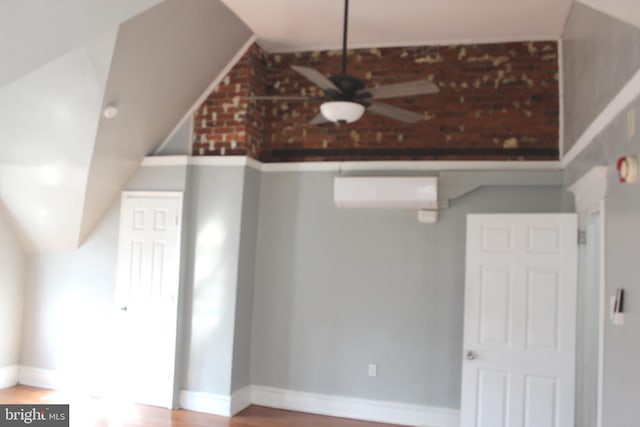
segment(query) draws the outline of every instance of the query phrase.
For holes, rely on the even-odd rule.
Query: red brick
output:
[[[429,120],[407,125],[368,112],[359,122],[348,125],[327,124],[312,126],[308,122],[318,114],[318,102],[288,103],[289,109],[281,110],[282,104],[258,101],[248,102],[245,97],[250,93],[300,94],[303,88],[310,94],[313,85],[290,68],[292,64],[310,66],[327,75],[337,74],[340,70],[340,56],[322,51],[316,57],[310,53],[278,54],[280,61],[275,62],[275,55],[265,53],[257,45],[253,45],[228,75],[228,85],[221,84],[218,92],[213,92],[205,102],[207,115],[202,108],[195,113],[194,131],[197,136],[193,146],[195,155],[203,148],[205,155],[219,155],[222,141],[227,141],[226,154],[242,152],[269,162],[272,149],[327,148],[408,147],[500,147],[506,138],[517,138],[520,146],[550,148],[558,148],[558,103],[557,60],[544,60],[543,56],[557,53],[557,43],[543,41],[530,44],[538,51],[532,54],[529,43],[506,43],[462,46],[416,47],[380,49],[381,58],[367,50],[349,51],[348,72],[364,79],[368,86],[372,86],[432,77],[442,91],[435,95],[383,100],[390,104],[428,114]],[[200,135],[206,135],[208,141],[217,141],[215,150],[208,150],[208,144],[199,143]],[[519,160],[512,152],[492,158]],[[341,160],[315,155],[302,160]],[[442,58],[441,62],[419,62],[425,57]],[[507,57],[507,61],[496,65],[493,58]],[[233,139],[238,143],[234,151],[228,145]],[[241,96],[239,106],[233,105],[236,96]],[[458,55],[463,48],[467,52],[463,58]],[[358,134],[357,142],[351,135],[353,130]],[[359,155],[344,160],[355,159],[366,160]],[[217,115],[215,122],[210,118],[214,111]],[[543,51],[544,46],[551,46],[553,50]],[[469,61],[473,56],[482,60]]]

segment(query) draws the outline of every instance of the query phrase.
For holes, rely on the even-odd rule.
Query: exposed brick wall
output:
[[[259,157],[263,141],[263,107],[248,100],[249,95],[261,94],[266,85],[265,79],[267,75],[263,52],[257,45],[253,45],[243,56],[222,81],[212,92],[194,114],[193,155],[247,155],[255,158]]]
[[[497,159],[501,160],[520,159],[546,160],[557,159],[559,110],[557,44],[553,42],[533,42],[454,46],[374,49],[349,51],[347,72],[363,79],[368,87],[427,78],[435,82],[441,90],[438,94],[383,100],[388,103],[424,114],[424,119],[415,124],[406,124],[367,112],[361,120],[348,125],[324,124],[316,126],[308,123],[318,112],[318,101],[246,101],[247,94],[320,95],[319,89],[291,69],[291,64],[313,67],[328,76],[340,71],[340,51],[329,51],[287,54],[267,54],[254,46],[241,60],[218,90],[212,94],[196,115],[194,154],[247,154],[264,161],[402,159]],[[235,148],[228,146],[230,140],[236,141]],[[216,121],[210,118],[213,113],[218,114]]]

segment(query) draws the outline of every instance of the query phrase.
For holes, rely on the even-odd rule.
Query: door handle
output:
[[[126,312],[128,310],[127,306],[124,306],[120,308],[120,311]]]
[[[477,357],[477,353],[475,351],[471,350],[466,353],[466,359],[469,360],[475,360]]]

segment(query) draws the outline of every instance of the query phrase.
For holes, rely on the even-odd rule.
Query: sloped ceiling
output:
[[[90,40],[116,28],[120,23],[161,2],[161,0],[3,0],[0,4],[0,87],[24,75],[65,54]]]
[[[640,27],[640,2],[637,0],[578,0],[579,2],[584,4],[603,13],[608,14],[624,22]]]
[[[144,156],[160,143],[182,118],[190,107],[251,37],[251,31],[218,0],[119,1],[115,0],[68,0],[62,1],[12,0],[0,4],[0,89],[0,197],[27,250],[44,251],[74,248],[78,246],[117,196]],[[111,121],[103,117],[102,112],[107,104],[116,104],[121,112]],[[135,14],[154,4],[159,4],[147,12],[131,18]],[[34,32],[20,39],[23,26]]]
[[[384,0],[351,0],[349,8],[349,46],[354,48],[441,44],[464,42],[520,41],[525,40],[556,39],[560,37],[572,0],[485,0],[481,1],[459,0],[404,0],[400,1]],[[341,46],[344,4],[344,0],[313,1],[307,0],[274,0],[266,1],[244,0],[223,0],[258,36],[260,45],[267,51],[274,52],[334,49]]]
[[[0,88],[0,195],[9,213],[17,224],[25,246],[45,250],[54,247],[72,247],[77,244],[89,163],[91,159],[100,115],[100,109],[117,32],[113,30],[94,40],[87,42],[21,78]]]
[[[213,81],[248,41],[252,40],[253,34],[229,9],[217,0],[167,0],[162,4],[121,25],[104,99],[104,106],[115,103],[121,112],[112,120],[101,118],[87,183],[81,232],[81,240],[89,233],[138,167],[143,157],[159,146]]]

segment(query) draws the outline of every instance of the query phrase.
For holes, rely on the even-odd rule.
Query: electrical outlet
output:
[[[376,377],[377,375],[377,364],[369,364],[368,367],[368,375],[371,377]]]
[[[635,110],[632,108],[628,110],[627,115],[628,135],[628,139],[631,139],[634,135],[635,137]]]

